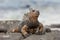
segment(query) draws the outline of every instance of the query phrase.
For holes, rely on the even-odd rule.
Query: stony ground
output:
[[[47,33],[43,35],[32,35],[29,37],[23,40],[60,40],[60,32],[56,31],[52,31],[51,33]]]
[[[35,34],[31,35],[28,37],[24,39],[22,39],[22,37],[20,33],[10,33],[8,34],[0,33],[0,40],[60,40],[60,31],[53,31],[49,33],[45,33],[44,35],[37,35]]]
[[[54,30],[54,31],[47,33],[46,33],[43,35],[37,35],[35,34],[31,35],[28,37],[24,39],[22,39],[22,35],[19,33],[9,33],[5,34],[7,33],[1,33],[0,31],[0,40],[60,40],[60,31]],[[3,30],[1,29],[6,30],[10,30],[8,29],[13,28],[19,26],[20,22],[21,21],[13,20],[11,21],[0,21],[0,30]],[[56,27],[57,27],[57,26],[56,25]]]

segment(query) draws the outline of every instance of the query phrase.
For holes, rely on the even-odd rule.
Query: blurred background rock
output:
[[[6,31],[16,27],[19,27],[20,25],[20,21],[18,20],[7,20],[9,21],[5,20],[7,21],[0,21],[0,31],[4,31],[2,30]]]

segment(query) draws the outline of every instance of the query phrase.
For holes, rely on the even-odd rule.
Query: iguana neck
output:
[[[30,22],[34,22],[34,23],[38,21],[38,19],[30,18],[29,20]]]

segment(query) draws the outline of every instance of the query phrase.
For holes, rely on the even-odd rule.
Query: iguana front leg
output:
[[[24,25],[21,30],[22,35],[26,38],[27,37],[29,36],[28,31],[27,33],[28,27],[27,25]]]
[[[42,32],[43,32],[43,24],[40,23],[39,26],[39,31]]]
[[[37,31],[39,32],[35,33],[39,35],[43,34],[43,24],[40,23],[38,27],[38,30]]]

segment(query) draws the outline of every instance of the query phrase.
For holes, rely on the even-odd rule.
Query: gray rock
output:
[[[52,32],[44,34],[45,35],[35,35],[35,34],[30,36],[23,40],[60,40],[60,31],[52,31]],[[59,33],[58,34],[58,32],[59,32]]]
[[[21,34],[19,33],[10,33],[8,34],[0,34],[0,40],[21,40],[22,38]]]
[[[15,27],[17,27],[20,26],[20,21],[19,20],[8,20],[8,21],[0,21],[0,40],[60,40],[60,31],[56,31],[56,30],[55,31],[51,31],[51,32],[46,33],[42,35],[36,35],[36,34],[33,34],[28,37],[27,38],[23,39],[22,35],[20,33],[8,33],[7,35],[6,33],[1,33],[1,30],[5,31],[5,30],[8,30]],[[54,28],[55,26],[54,25],[53,26],[48,26],[48,27],[53,27]],[[60,27],[60,25],[58,25],[58,27]],[[45,28],[44,30],[46,30]],[[56,26],[57,27],[57,26]],[[48,31],[49,31],[49,30]]]
[[[49,25],[45,25],[48,27],[55,28],[60,28],[60,24],[53,24]]]
[[[8,20],[4,21],[0,21],[0,32],[6,32],[11,29],[16,27],[20,26],[19,23],[20,25],[20,20]]]

